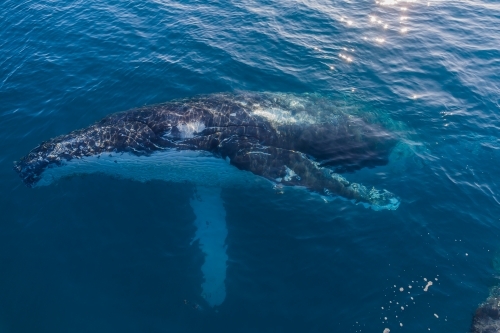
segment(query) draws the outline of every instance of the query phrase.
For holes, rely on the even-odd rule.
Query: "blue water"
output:
[[[247,0],[238,1],[86,0],[2,0],[0,8],[0,332],[382,332],[386,327],[395,332],[468,332],[475,308],[488,296],[488,289],[498,283],[492,262],[500,248],[500,134],[500,5],[494,1],[327,1],[321,0],[287,1]],[[24,187],[11,165],[43,140],[86,126],[111,113],[182,97],[234,90],[333,93],[366,108],[381,110],[388,116],[404,123],[418,151],[416,161],[398,171],[379,168],[365,170],[345,177],[396,192],[403,200],[398,210],[377,212],[339,200],[328,204],[295,190],[279,195],[270,187],[258,191],[226,190],[221,192],[226,211],[228,261],[225,302],[212,310],[201,296],[203,253],[191,241],[195,234],[195,216],[189,203],[194,186],[156,181],[143,183],[95,175],[70,178],[37,190]],[[432,280],[427,292],[422,288]]]

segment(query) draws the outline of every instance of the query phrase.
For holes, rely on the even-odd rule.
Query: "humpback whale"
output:
[[[276,93],[237,92],[213,94],[148,106],[110,115],[90,126],[43,142],[16,163],[14,168],[28,187],[45,186],[67,176],[92,173],[102,173],[143,181],[155,179],[178,182],[190,182],[197,187],[191,206],[196,216],[195,224],[197,231],[193,242],[197,242],[206,257],[202,269],[204,280],[202,285],[203,297],[211,307],[221,305],[226,296],[225,281],[227,261],[225,241],[227,233],[224,206],[219,190],[227,186],[245,186],[259,178],[267,180],[279,187],[299,187],[327,198],[340,197],[376,210],[396,210],[401,202],[397,196],[385,189],[380,190],[349,181],[339,173],[386,164],[399,139],[381,124],[348,112],[331,104],[326,98],[305,94],[301,95]]]
[[[335,171],[352,171],[362,168],[386,164],[390,153],[398,139],[378,124],[369,123],[363,119],[340,111],[321,110],[321,101],[307,96],[284,94],[242,92],[233,94],[215,94],[144,107],[110,115],[90,126],[43,142],[15,164],[15,169],[28,187],[47,185],[60,178],[75,174],[102,172],[141,180],[158,179],[188,181],[198,184],[218,185],[247,177],[251,174],[262,177],[276,184],[302,187],[325,196],[339,196],[375,210],[397,209],[400,202],[397,196],[386,190],[371,189],[361,184],[352,183]],[[242,171],[240,176],[233,177],[236,170]]]

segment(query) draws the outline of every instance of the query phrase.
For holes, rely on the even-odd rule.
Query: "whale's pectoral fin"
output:
[[[213,307],[222,304],[226,296],[225,282],[227,263],[228,258],[226,252],[226,247],[225,243],[227,232],[225,217],[226,215],[221,197],[220,198],[221,188],[197,187],[196,192],[190,202],[196,216],[195,225],[197,230],[193,242],[198,240],[200,248],[205,255],[205,260],[201,269],[203,274],[204,280],[202,284],[202,295],[210,306]]]
[[[251,140],[246,140],[242,143],[238,138],[238,145],[245,148],[237,150],[230,149],[226,151],[237,151],[232,154],[227,154],[232,164],[240,169],[249,171],[273,181],[292,186],[303,186],[322,195],[338,196],[361,203],[375,210],[396,210],[401,202],[395,195],[386,190],[369,189],[360,184],[351,183],[339,174],[333,173],[330,169],[321,167],[316,163],[307,158],[304,154],[295,151],[261,145]],[[235,142],[228,142],[229,145]],[[222,154],[224,158],[224,148]]]

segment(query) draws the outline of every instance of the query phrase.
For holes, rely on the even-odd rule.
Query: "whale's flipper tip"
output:
[[[395,210],[400,206],[401,200],[397,196],[390,192],[386,190],[380,190],[372,189],[368,195],[370,203],[370,208],[376,211],[387,210]]]

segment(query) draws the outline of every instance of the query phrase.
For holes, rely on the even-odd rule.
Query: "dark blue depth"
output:
[[[0,332],[378,332],[388,328],[394,332],[468,332],[474,310],[488,295],[488,289],[498,283],[492,262],[499,248],[500,77],[500,8],[494,1],[423,2],[277,1],[68,1],[4,1],[0,3],[0,287]],[[399,210],[376,212],[340,200],[326,204],[302,191],[287,191],[279,196],[270,186],[259,191],[223,190],[222,195],[227,215],[227,298],[220,307],[211,310],[200,296],[204,255],[191,242],[195,232],[194,215],[189,203],[193,185],[158,182],[141,183],[96,175],[65,179],[50,187],[28,190],[12,169],[12,164],[41,141],[86,126],[111,113],[181,97],[234,90],[314,92],[354,101],[361,107],[383,110],[388,116],[405,123],[419,148],[417,163],[397,171],[377,168],[344,175],[349,179],[389,189],[403,198]],[[433,281],[427,292],[422,288]]]

